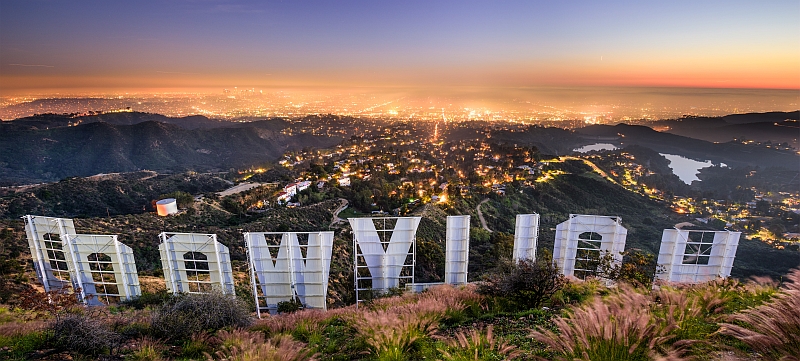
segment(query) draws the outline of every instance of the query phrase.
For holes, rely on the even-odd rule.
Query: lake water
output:
[[[614,145],[609,143],[598,143],[594,144],[588,145],[572,150],[575,152],[586,153],[591,151],[614,150],[618,149],[619,148]]]
[[[699,161],[684,157],[679,155],[659,153],[670,161],[670,167],[675,175],[677,175],[681,180],[687,184],[691,184],[692,181],[699,180],[697,176],[700,169],[712,166],[714,164],[710,161]],[[594,151],[616,150],[620,148],[610,143],[596,143],[594,144],[586,145],[572,150],[575,152],[584,153]],[[724,163],[720,166],[726,166]]]
[[[712,166],[713,165],[711,161],[699,161],[691,159],[678,155],[659,153],[671,162],[670,167],[675,175],[677,175],[681,180],[687,184],[691,184],[691,182],[699,179],[697,175],[700,169]]]

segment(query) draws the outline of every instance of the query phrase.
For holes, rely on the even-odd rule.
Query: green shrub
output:
[[[5,349],[6,351],[0,350],[0,359],[16,359],[23,358],[25,354],[29,353],[36,350],[46,348],[48,338],[45,332],[37,331],[23,334],[7,335],[0,335],[0,349]]]
[[[478,289],[479,293],[491,296],[509,298],[519,308],[527,309],[540,307],[544,302],[568,284],[568,280],[560,272],[553,262],[545,258],[537,261],[523,259],[516,263],[509,263],[501,264],[494,274],[488,276]]]
[[[139,341],[137,347],[127,358],[128,360],[139,361],[162,361],[166,359],[162,356],[167,349],[167,347],[161,341],[148,338],[144,338]]]
[[[204,332],[213,332],[226,327],[247,327],[252,321],[250,314],[245,303],[231,296],[224,295],[220,293],[211,293],[207,294],[191,294],[175,297],[154,311],[151,322],[151,331],[154,336],[171,341],[187,340],[193,334]]]
[[[123,337],[127,339],[140,338],[146,336],[150,334],[150,328],[149,324],[141,322],[131,322],[119,326],[115,328],[115,332],[119,333]]]
[[[206,353],[211,353],[215,347],[219,344],[219,341],[214,337],[207,333],[193,334],[190,339],[185,341],[182,345],[181,352],[181,356],[189,358],[197,358],[202,356]]]
[[[553,302],[556,305],[581,304],[599,294],[604,288],[597,279],[591,278],[585,281],[570,282],[552,296]]]
[[[278,302],[277,307],[277,313],[290,313],[295,312],[303,308],[303,304],[297,299],[293,299],[291,300]]]
[[[125,306],[137,309],[144,309],[148,307],[156,307],[161,305],[169,301],[173,296],[173,295],[164,291],[153,293],[144,292],[139,297],[133,298],[129,300],[125,300],[120,303],[121,306]]]

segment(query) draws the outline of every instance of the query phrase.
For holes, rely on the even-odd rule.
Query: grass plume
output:
[[[639,293],[629,286],[622,284],[619,290],[605,299],[597,297],[590,303],[573,309],[569,316],[559,317],[553,320],[557,332],[550,330],[537,330],[532,333],[533,338],[545,344],[558,353],[566,360],[644,360],[671,355],[673,360],[680,359],[680,352],[676,350],[661,350],[661,345],[669,343],[674,337],[672,331],[678,326],[672,317],[661,320],[654,318],[651,309],[653,305],[648,296]]]
[[[796,269],[786,276],[787,281],[782,288],[780,293],[771,300],[761,305],[730,316],[728,321],[737,323],[723,323],[720,333],[737,338],[759,353],[759,357],[766,360],[777,360],[781,361],[800,360],[800,270]]]
[[[439,349],[445,361],[463,361],[495,359],[511,360],[521,356],[523,353],[514,346],[510,345],[494,335],[493,330],[493,326],[489,325],[486,329],[481,332],[475,329],[465,332],[464,331],[456,333],[454,339],[449,339],[445,343],[448,347]]]
[[[214,360],[227,361],[290,361],[313,360],[315,359],[311,351],[305,348],[305,344],[295,340],[290,336],[286,335],[277,336],[266,340],[264,334],[260,332],[253,332],[237,329],[238,330],[227,331],[223,330],[218,332],[218,336],[222,344],[221,349],[213,355],[206,353],[206,359],[210,361]]]

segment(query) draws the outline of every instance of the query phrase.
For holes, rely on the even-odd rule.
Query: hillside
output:
[[[244,167],[275,160],[287,150],[309,147],[329,147],[341,141],[336,137],[320,137],[304,134],[288,136],[280,132],[287,124],[280,120],[269,120],[231,125],[223,128],[187,129],[171,124],[148,120],[130,125],[117,125],[101,121],[72,126],[41,129],[34,127],[12,127],[0,131],[0,184],[4,185],[58,180],[65,177],[78,176],[87,176],[99,173],[126,172],[148,169],[157,171],[212,170],[227,170],[231,168]]]
[[[718,142],[722,143],[731,141],[735,138],[765,142],[769,141],[776,144],[786,142],[796,148],[800,147],[798,136],[800,132],[800,111],[793,112],[779,112],[736,114],[720,117],[686,117],[679,119],[658,121],[653,126],[667,127],[667,133],[713,142]]]
[[[183,117],[170,117],[158,114],[138,112],[112,112],[99,114],[83,115],[59,114],[42,114],[13,120],[0,123],[0,129],[9,130],[41,130],[72,126],[91,123],[102,122],[114,125],[131,125],[151,121],[175,125],[185,129],[214,128],[233,126],[239,123],[210,119],[201,115],[195,115]]]
[[[228,182],[220,178],[208,175],[195,174],[158,175],[151,172],[136,172],[125,174],[115,174],[91,178],[71,177],[52,184],[47,184],[0,196],[0,218],[14,219],[33,212],[44,215],[58,217],[100,217],[142,213],[155,211],[151,203],[162,195],[177,192],[192,194],[221,191],[229,186]]]
[[[601,125],[594,125],[579,129],[575,132],[588,141],[596,140],[611,141],[623,146],[632,145],[641,145],[661,153],[675,154],[694,159],[709,160],[715,163],[724,163],[730,166],[740,166],[785,167],[789,165],[794,166],[800,162],[800,156],[793,152],[752,146],[734,142],[716,143],[668,133],[659,132],[645,126],[639,126],[620,124],[615,126]]]

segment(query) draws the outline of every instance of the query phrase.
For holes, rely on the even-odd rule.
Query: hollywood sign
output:
[[[78,234],[71,219],[27,215],[23,218],[36,275],[46,291],[59,290],[71,285],[80,300],[88,305],[108,304],[141,296],[141,291],[132,250],[113,235]],[[298,301],[308,308],[326,309],[329,274],[334,235],[332,231],[313,232],[247,232],[242,235],[247,251],[251,288],[259,316],[264,312],[275,313],[280,302]],[[376,293],[383,293],[395,288],[424,289],[432,284],[414,284],[416,257],[416,233],[421,217],[386,217],[382,218],[349,218],[353,234],[353,274],[357,303]],[[167,291],[174,293],[197,293],[218,292],[235,296],[235,287],[229,250],[213,234],[164,232],[160,234],[159,248]],[[666,229],[663,234],[657,265],[665,271],[656,275],[656,279],[671,282],[702,282],[730,275],[740,236],[740,232],[718,231],[693,231]],[[627,234],[620,217],[571,214],[567,220],[557,225],[552,259],[564,275],[584,278],[596,272],[596,260],[609,254],[613,263],[620,263]],[[470,216],[448,216],[446,224],[444,283],[458,285],[467,283],[468,275]],[[512,260],[536,260],[539,225],[539,214],[520,214],[516,219]]]

